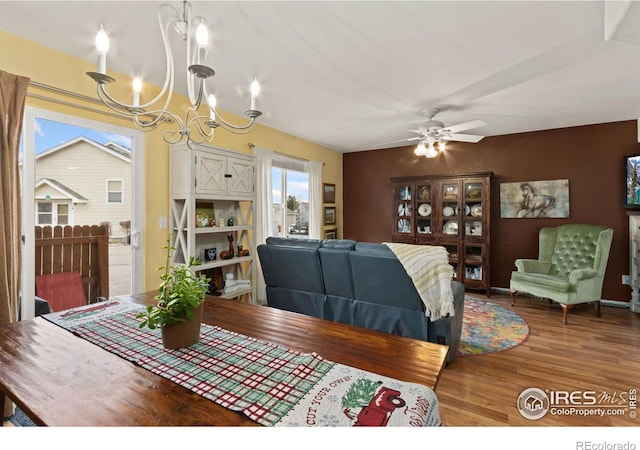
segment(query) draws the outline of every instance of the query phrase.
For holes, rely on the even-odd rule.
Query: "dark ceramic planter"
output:
[[[161,331],[163,346],[168,349],[178,349],[188,347],[198,342],[202,320],[203,304],[200,305],[200,306],[194,309],[192,318],[188,320],[174,324],[161,327]]]

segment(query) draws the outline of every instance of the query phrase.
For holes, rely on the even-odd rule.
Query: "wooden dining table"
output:
[[[241,413],[227,409],[171,381],[134,364],[81,338],[42,317],[0,326],[0,407],[9,398],[38,426],[253,426],[258,425]],[[293,350],[308,353],[314,352],[331,361],[408,382],[421,384],[435,390],[445,363],[448,346],[440,345],[333,322],[273,308],[207,296],[203,316],[204,323],[248,336],[272,342]],[[120,297],[117,300],[150,304],[157,291]]]

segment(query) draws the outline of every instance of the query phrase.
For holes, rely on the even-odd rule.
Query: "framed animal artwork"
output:
[[[570,218],[569,185],[569,179],[561,180],[531,181],[500,183],[500,218]]]

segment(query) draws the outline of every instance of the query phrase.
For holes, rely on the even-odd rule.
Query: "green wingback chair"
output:
[[[597,315],[600,316],[600,302],[603,283],[613,235],[613,230],[604,226],[585,224],[569,224],[556,227],[543,227],[539,233],[539,256],[538,260],[528,259],[516,259],[515,264],[517,271],[512,272],[510,282],[510,292],[513,306],[515,302],[515,293],[521,292],[552,300],[559,303],[563,309],[563,323],[566,324],[568,312],[574,304],[595,302]]]

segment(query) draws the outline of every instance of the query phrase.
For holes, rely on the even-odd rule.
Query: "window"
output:
[[[123,204],[123,180],[107,180],[107,203],[112,204]]]
[[[310,173],[299,163],[274,160],[271,172],[272,176],[272,184],[273,226],[272,235],[296,238],[309,238],[310,211],[309,202],[309,183]]]
[[[58,203],[51,201],[37,201],[37,225],[70,225],[70,203]]]
[[[50,202],[37,202],[37,225],[53,225],[53,204]]]
[[[57,204],[57,224],[60,225],[68,225],[70,224],[69,219],[69,204]]]

